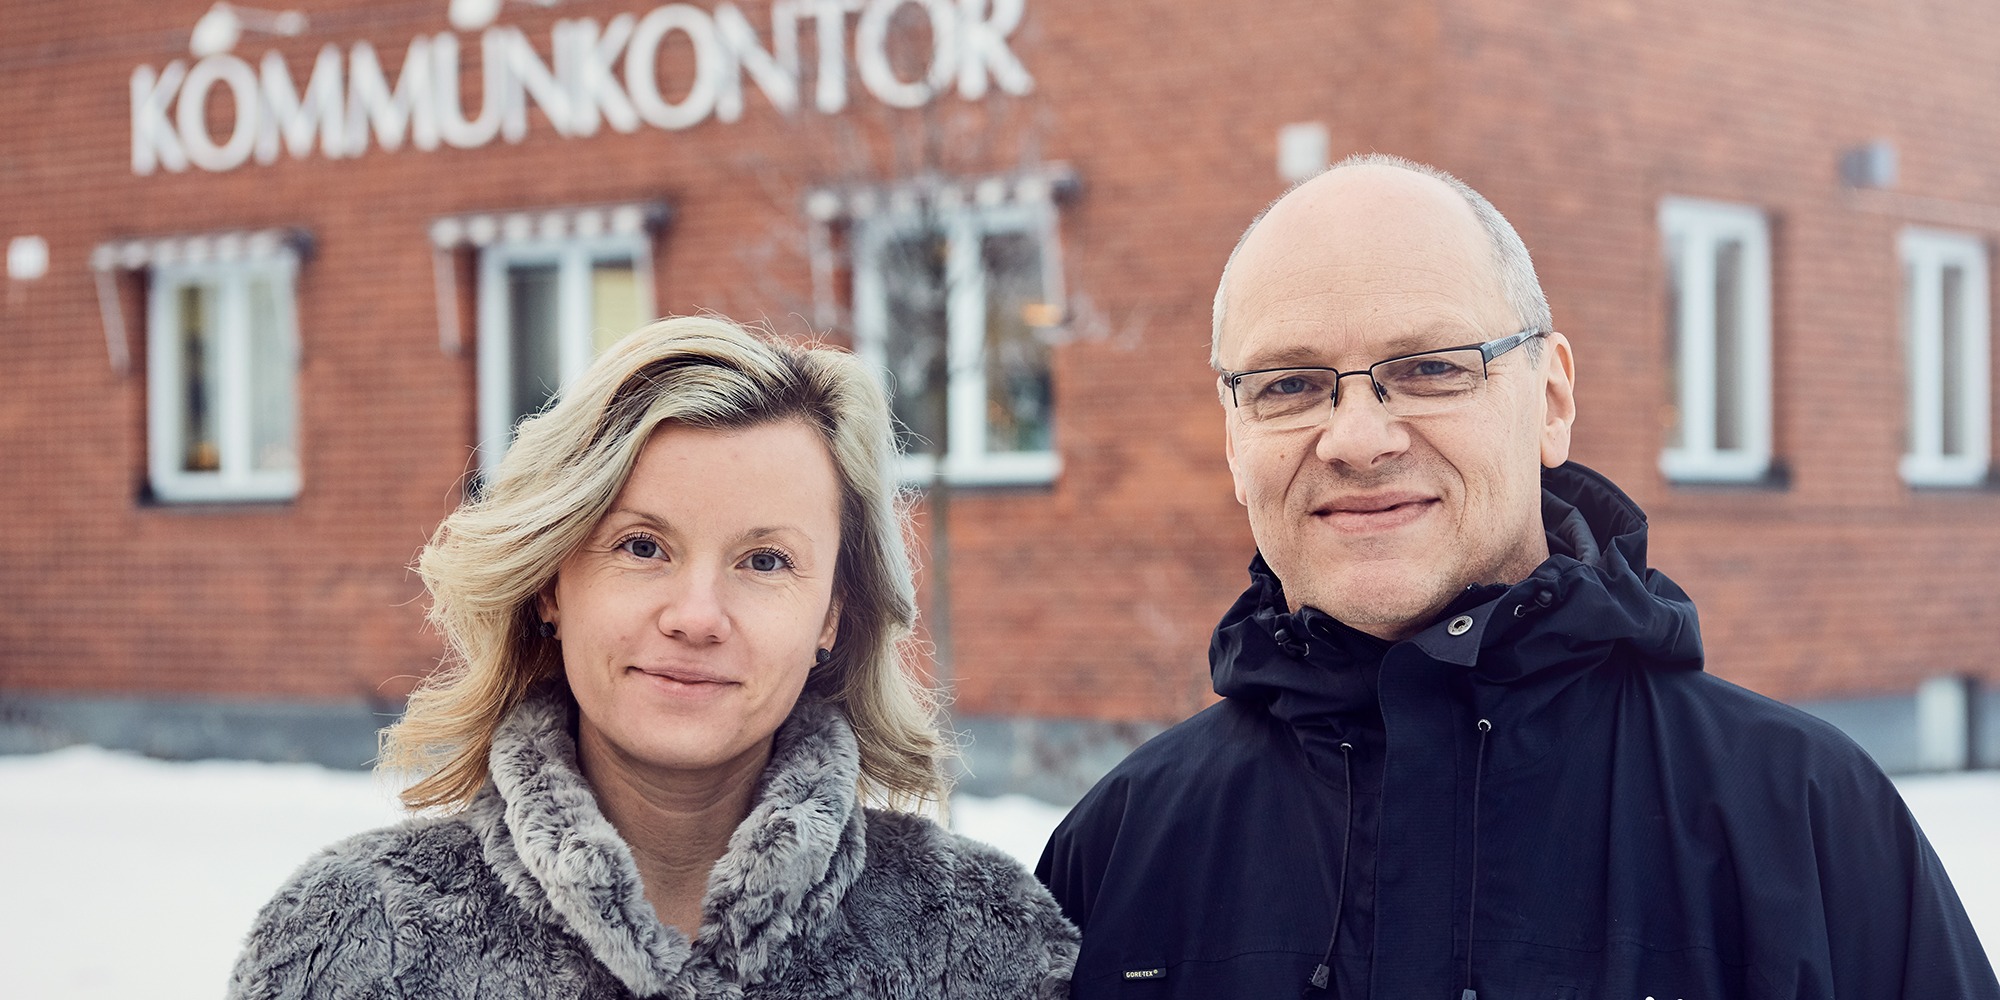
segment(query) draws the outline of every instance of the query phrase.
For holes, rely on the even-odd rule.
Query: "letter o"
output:
[[[177,127],[188,161],[203,169],[218,172],[230,170],[245,163],[253,152],[259,125],[260,84],[256,73],[245,60],[231,55],[221,54],[202,59],[189,71],[178,98],[176,110]],[[225,143],[217,145],[207,129],[206,102],[210,90],[218,82],[228,85],[235,103],[235,120],[232,133]]]
[[[949,0],[871,0],[856,24],[855,42],[857,67],[864,86],[885,104],[900,108],[915,108],[924,104],[956,78],[959,58],[958,10]],[[889,25],[899,7],[912,3],[923,5],[929,17],[933,44],[932,60],[923,80],[905,83],[895,75],[886,50]]]
[[[635,110],[648,123],[667,130],[683,129],[699,123],[713,111],[721,90],[728,57],[713,20],[702,10],[688,4],[670,4],[653,9],[638,22],[629,41],[625,61],[626,86]],[[674,30],[685,32],[694,46],[696,62],[695,79],[687,95],[677,104],[666,100],[660,92],[657,75],[658,50],[667,35]]]

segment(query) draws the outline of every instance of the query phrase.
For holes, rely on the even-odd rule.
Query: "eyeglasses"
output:
[[[1415,417],[1454,409],[1474,399],[1487,382],[1487,365],[1495,359],[1547,331],[1529,329],[1480,344],[1440,349],[1388,358],[1361,370],[1343,372],[1329,367],[1293,367],[1221,372],[1230,389],[1232,403],[1247,421],[1272,429],[1289,429],[1309,426],[1326,419],[1328,401],[1338,407],[1340,380],[1353,375],[1368,375],[1378,400],[1393,417]]]

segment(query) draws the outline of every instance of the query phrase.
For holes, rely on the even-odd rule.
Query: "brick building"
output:
[[[1034,772],[1086,773],[1141,734],[1205,704],[1207,630],[1240,588],[1252,543],[1230,489],[1206,358],[1209,295],[1235,235],[1293,177],[1352,151],[1388,150],[1447,167],[1481,190],[1520,228],[1579,360],[1578,459],[1609,474],[1652,514],[1654,560],[1699,601],[1713,671],[1841,720],[1892,768],[2000,762],[2000,668],[2000,502],[1991,473],[1990,241],[2000,229],[2000,14],[1981,4],[1454,0],[1087,3],[1082,0],[318,0],[288,12],[179,0],[15,1],[0,28],[0,236],[9,249],[0,341],[9,386],[0,407],[0,744],[22,748],[83,737],[169,752],[366,758],[365,732],[439,656],[409,564],[427,534],[505,445],[509,427],[611,335],[650,315],[710,310],[852,345],[888,370],[913,437],[912,482],[944,481],[945,530],[918,534],[948,557],[950,675],[984,783],[1068,794]]]

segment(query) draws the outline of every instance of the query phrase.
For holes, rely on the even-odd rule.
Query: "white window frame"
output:
[[[1772,462],[1772,275],[1768,219],[1754,206],[1671,196],[1662,200],[1658,215],[1663,254],[1679,244],[1678,356],[1668,360],[1678,368],[1681,445],[1662,449],[1659,467],[1670,480],[1689,482],[1755,482],[1768,475]],[[1741,446],[1727,449],[1716,447],[1716,411],[1715,248],[1729,238],[1740,241],[1743,247],[1739,354],[1737,360],[1744,396],[1739,405],[1743,423]]]
[[[555,265],[558,270],[558,376],[564,388],[589,366],[596,354],[591,302],[591,270],[598,261],[631,258],[638,277],[641,315],[655,315],[651,234],[643,231],[550,239],[503,240],[480,248],[478,264],[478,425],[480,468],[490,475],[511,443],[513,432],[511,401],[513,365],[507,270],[516,265]]]
[[[1982,239],[1968,234],[1911,227],[1899,233],[1898,254],[1905,286],[1900,321],[1908,374],[1908,449],[1898,468],[1906,483],[1917,486],[1974,486],[1986,481],[1990,464],[1990,324],[1987,249]],[[1964,311],[1966,335],[1964,364],[1955,372],[1944,371],[1943,351],[1942,274],[1949,266],[1961,267],[1966,276]],[[1959,414],[1965,437],[1965,455],[1944,454],[1943,380],[1959,378]]]
[[[280,501],[297,497],[301,484],[300,470],[257,470],[252,461],[250,340],[248,283],[255,277],[273,280],[280,333],[290,341],[295,361],[300,357],[296,310],[297,253],[288,246],[246,259],[160,262],[151,267],[148,292],[147,366],[149,483],[154,498],[166,502]],[[215,346],[220,356],[221,379],[215,394],[220,469],[213,471],[188,471],[181,467],[184,432],[180,395],[184,387],[176,305],[177,292],[188,284],[210,284],[217,288]],[[295,366],[293,406],[299,406]]]
[[[853,315],[857,353],[886,375],[891,369],[887,355],[887,296],[881,267],[882,247],[892,239],[941,223],[948,244],[946,269],[950,292],[946,304],[947,435],[950,451],[944,456],[943,479],[955,485],[1034,485],[1052,482],[1062,470],[1058,451],[1000,452],[987,450],[987,384],[985,367],[986,275],[982,262],[983,239],[994,234],[1031,233],[1038,239],[1044,291],[1049,302],[1064,302],[1056,206],[1049,200],[1021,200],[987,204],[962,204],[950,209],[933,207],[928,217],[916,206],[854,220],[851,247],[854,286]],[[899,476],[907,484],[919,485],[933,481],[938,473],[933,455],[908,453],[900,457]]]

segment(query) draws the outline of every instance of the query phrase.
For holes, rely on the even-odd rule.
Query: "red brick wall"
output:
[[[2000,497],[1980,491],[1911,492],[1896,479],[1902,378],[1895,334],[1897,226],[1951,210],[1914,197],[1995,207],[1995,16],[1968,2],[1913,15],[1884,0],[1809,14],[1752,4],[1363,3],[1031,0],[1014,46],[1037,82],[1033,95],[894,114],[858,94],[841,117],[779,115],[750,87],[742,122],[563,140],[534,111],[525,143],[247,165],[229,173],[131,175],[127,79],[135,66],[181,57],[206,0],[13,4],[0,45],[0,238],[38,232],[52,244],[52,273],[0,302],[0,455],[0,688],[307,697],[396,696],[438,656],[408,562],[457,494],[473,440],[473,360],[438,349],[427,224],[444,214],[664,197],[677,214],[658,246],[659,308],[675,313],[710,308],[798,333],[808,300],[798,203],[804,185],[899,174],[896,141],[935,127],[953,138],[938,166],[966,175],[1039,159],[1071,163],[1084,187],[1063,209],[1063,254],[1084,321],[1054,360],[1062,478],[1045,488],[957,492],[952,514],[958,703],[963,712],[1118,718],[1175,718],[1204,703],[1206,631],[1240,587],[1251,544],[1221,460],[1221,426],[1204,361],[1214,277],[1242,225],[1283,187],[1274,172],[1276,130],[1294,120],[1327,122],[1335,151],[1395,150],[1460,172],[1512,217],[1537,255],[1559,323],[1578,344],[1582,381],[1578,457],[1610,473],[1655,514],[1655,559],[1699,599],[1719,672],[1785,697],[1899,689],[1943,669],[2000,674],[1983,654],[1996,630]],[[86,256],[104,239],[278,225],[311,229],[317,248],[299,277],[303,490],[292,504],[164,507],[144,503],[144,376],[110,371]],[[1778,455],[1792,473],[1788,489],[1672,488],[1657,473],[1665,355],[1655,209],[1667,193],[1749,201],[1774,213]],[[444,0],[306,4],[314,29],[279,46],[299,78],[319,45],[370,39],[393,66],[413,34],[444,30]],[[1843,193],[1834,172],[1839,149],[1881,135],[1902,151],[1900,193]],[[650,3],[572,0],[552,13],[510,4],[503,17],[546,48],[553,18],[646,10]],[[126,279],[134,352],[143,357],[140,286]],[[238,52],[260,56],[269,40],[247,35]],[[1976,231],[2000,227],[2000,208],[1986,207]]]
[[[2000,496],[1989,490],[1911,489],[1898,477],[1906,404],[1896,232],[1909,223],[1943,226],[1991,236],[2000,225],[2000,178],[1987,166],[2000,157],[2000,66],[1987,55],[2000,32],[2000,13],[1978,4],[1845,3],[1805,7],[1748,3],[1482,3],[1452,4],[1442,45],[1455,55],[1443,94],[1442,158],[1511,215],[1534,251],[1558,322],[1579,347],[1578,458],[1617,479],[1652,515],[1653,560],[1687,589],[1701,608],[1711,670],[1785,698],[1911,690],[1925,676],[1955,671],[2000,679],[1991,648],[2000,634]],[[1760,205],[1770,215],[1773,247],[1774,449],[1790,485],[1766,490],[1672,486],[1656,467],[1667,400],[1664,277],[1654,212],[1668,194]],[[1894,192],[1843,190],[1837,171],[1841,150],[1880,137],[1896,144],[1902,171]]]

